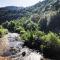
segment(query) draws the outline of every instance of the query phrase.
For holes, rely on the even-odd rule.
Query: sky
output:
[[[0,7],[11,6],[15,6],[22,7],[26,7],[31,6],[39,2],[39,1],[43,1],[41,0],[0,0]]]

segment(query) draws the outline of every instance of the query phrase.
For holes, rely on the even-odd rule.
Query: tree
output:
[[[39,22],[39,26],[40,30],[46,32],[47,30],[47,18],[45,17],[46,18],[42,18]]]
[[[40,18],[41,17],[37,14],[35,14],[31,16],[31,20],[36,23],[38,23],[38,22]]]
[[[24,32],[25,32],[24,28],[20,26],[15,28],[15,32],[20,33],[20,34]]]
[[[8,25],[9,32],[10,31],[12,32],[15,31],[15,25],[14,21],[10,21]]]
[[[7,21],[1,25],[3,26],[3,27],[8,29],[9,22]]]
[[[24,28],[27,30],[33,31],[38,29],[38,24],[35,23],[31,21],[26,21],[24,24]]]

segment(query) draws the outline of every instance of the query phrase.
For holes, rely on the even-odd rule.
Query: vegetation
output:
[[[23,8],[23,9],[16,12],[16,10],[11,10],[10,12],[14,17],[11,19],[9,19],[7,17],[6,21],[0,25],[4,26],[2,27],[4,28],[0,27],[0,37],[6,34],[7,33],[7,29],[6,31],[7,28],[9,32],[15,32],[20,34],[21,40],[24,40],[25,44],[23,44],[33,49],[35,49],[40,50],[38,51],[45,53],[43,54],[47,54],[47,56],[52,56],[52,55],[56,57],[54,53],[56,53],[58,55],[60,52],[60,7],[59,9],[60,4],[59,3],[60,1],[58,0],[54,1],[56,0],[45,0],[45,1],[37,3],[37,4],[31,7]],[[14,16],[16,13],[19,15],[17,16],[21,18],[19,19],[17,19],[13,20],[13,19],[15,16]],[[20,14],[18,13],[21,12]],[[7,18],[8,20],[7,22]],[[11,13],[12,12],[14,13]],[[56,52],[57,51],[59,52]]]
[[[51,43],[51,45],[60,45],[60,41],[59,43],[60,39],[60,38],[58,34],[53,32],[49,32],[49,29],[48,32],[46,32],[48,28],[48,27],[45,20],[47,19],[45,18],[46,19],[42,18],[43,19],[39,20],[39,22],[34,22],[31,18],[31,16],[27,21],[25,17],[22,18],[20,20],[16,21],[17,20],[14,21],[6,22],[1,25],[5,28],[6,28],[11,32],[15,32],[19,33],[22,40],[28,41],[32,41],[32,43],[36,40],[34,39],[38,39],[43,41],[42,45],[43,44],[44,45],[46,43]],[[34,19],[35,19],[35,18],[34,17]],[[37,21],[38,21],[38,20],[37,19]],[[45,21],[45,22],[44,23],[44,21]],[[46,30],[45,31],[45,29],[46,29]],[[47,45],[46,44],[46,46],[47,46]],[[49,45],[49,47],[50,47],[50,46]]]
[[[9,32],[8,31],[8,30],[3,28],[0,26],[0,38]]]

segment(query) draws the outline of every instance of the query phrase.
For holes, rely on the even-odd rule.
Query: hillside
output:
[[[9,21],[9,20],[12,20],[12,19],[17,19],[17,18],[20,18],[20,16],[22,16],[23,13],[23,11],[22,11],[24,8],[23,7],[8,6],[8,7],[3,7],[3,8],[0,8],[0,25],[2,22],[5,22],[7,20]],[[22,12],[21,11],[22,11]],[[20,13],[21,12],[21,13]],[[22,14],[21,14],[22,13]]]
[[[9,6],[1,8],[0,9],[0,24],[6,21],[7,19],[9,21],[15,19],[20,19],[20,18],[25,16],[26,17],[27,16],[28,17],[33,14],[38,13],[40,15],[43,11],[43,13],[47,11],[51,11],[50,10],[54,11],[58,10],[58,9],[60,5],[60,1],[58,0],[44,0],[46,1],[39,2],[36,4],[32,6],[24,8],[25,7],[19,7],[13,6]]]

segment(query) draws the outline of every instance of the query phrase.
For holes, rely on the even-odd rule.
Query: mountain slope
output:
[[[9,21],[14,19],[18,19],[25,16],[26,17],[27,15],[27,17],[31,15],[36,13],[40,15],[41,13],[45,13],[47,11],[53,10],[52,11],[58,10],[58,9],[60,6],[60,1],[58,0],[45,0],[41,2],[39,2],[36,4],[30,7],[22,8],[24,7],[19,7],[11,6],[0,8],[0,24],[6,21],[7,19]]]
[[[17,18],[20,18],[20,16],[22,16],[22,14],[21,13],[25,13],[22,10],[23,10],[24,8],[21,7],[9,6],[8,7],[0,8],[0,22],[2,23],[3,22],[7,20],[17,19]],[[21,11],[22,11],[22,12]],[[21,13],[20,12],[21,12]]]

